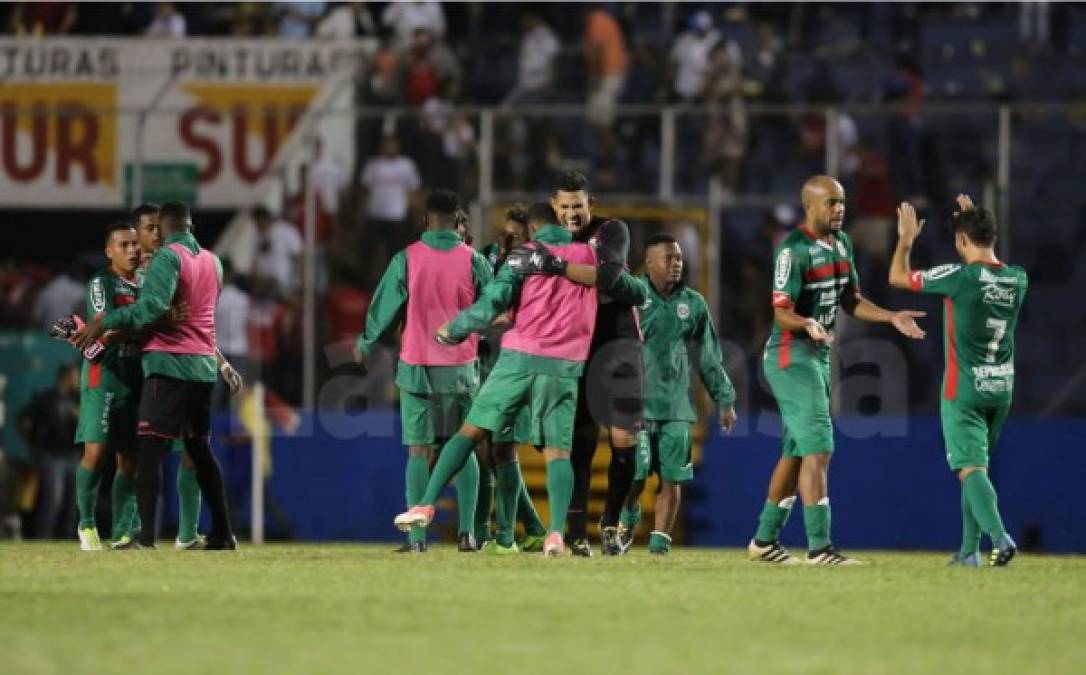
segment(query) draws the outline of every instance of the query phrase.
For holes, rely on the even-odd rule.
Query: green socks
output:
[[[80,465],[76,471],[76,500],[79,516],[79,530],[96,527],[95,510],[100,482],[100,477],[96,471],[86,469]]]
[[[497,525],[496,540],[501,547],[510,547],[514,541],[516,515],[519,509],[518,498],[522,491],[523,483],[519,462],[512,461],[497,467]]]
[[[457,493],[458,513],[458,534],[472,533],[474,528],[480,480],[480,468],[476,455],[472,452],[456,476],[455,483]]]
[[[474,459],[473,453],[475,446],[475,441],[458,433],[448,440],[442,448],[425,491],[418,504],[427,505],[434,505],[441,491],[445,486],[461,469],[470,456]],[[475,460],[477,476],[477,459],[476,462]]]
[[[619,520],[620,524],[631,530],[635,529],[640,522],[642,515],[640,504],[637,504],[632,511],[624,506],[621,511]]]
[[[412,507],[418,504],[426,488],[429,478],[429,464],[427,458],[422,456],[409,456],[405,471],[406,498],[408,507]],[[411,528],[408,539],[409,543],[417,543],[425,540],[425,528],[418,526]]]
[[[492,539],[490,524],[491,515],[495,494],[495,471],[488,467],[481,467],[479,488],[474,523],[474,534],[479,546]]]
[[[1005,534],[1005,530],[998,509],[996,492],[985,471],[974,471],[968,475],[962,483],[964,496],[968,503],[968,507],[982,531],[989,535],[994,545],[1002,540]]]
[[[540,536],[545,536],[547,532],[547,528],[539,516],[534,506],[527,488],[522,479],[520,491],[517,498],[517,507],[516,516],[523,525],[527,535]]]
[[[114,478],[111,493],[112,515],[111,540],[115,542],[119,541],[126,535],[130,535],[134,532],[131,526],[133,517],[138,517],[138,508],[134,481],[128,476],[118,471]]]
[[[770,500],[766,500],[759,518],[759,523],[755,537],[756,542],[767,544],[778,540],[780,532],[783,528],[789,516],[796,497],[792,496],[782,499],[778,504]]]
[[[176,484],[179,500],[179,518],[177,539],[181,542],[187,543],[196,540],[201,506],[201,492],[196,476],[195,468],[188,469],[183,466],[178,467]]]
[[[962,533],[962,541],[959,553],[961,558],[971,555],[979,553],[981,534],[980,527],[970,508],[964,484],[961,487],[961,504],[963,528]]]
[[[572,495],[574,478],[570,459],[554,459],[547,463],[547,487],[551,516],[551,523],[549,531],[563,533],[565,528],[566,519]]]
[[[824,499],[815,506],[805,506],[803,510],[804,522],[808,540],[808,551],[811,552],[820,550],[830,546],[831,511],[828,499]]]

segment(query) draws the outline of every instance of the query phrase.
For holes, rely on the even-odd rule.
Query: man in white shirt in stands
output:
[[[689,20],[689,29],[678,36],[672,48],[670,58],[673,69],[674,94],[679,101],[692,102],[702,98],[707,84],[710,71],[710,55],[721,39],[720,33],[714,29],[712,17],[708,11],[702,10],[692,15]]]
[[[419,29],[426,29],[436,38],[444,37],[446,25],[444,13],[440,3],[436,2],[389,2],[383,11],[381,19],[385,26],[391,28],[396,38],[397,45],[402,49],[409,48],[415,31]]]
[[[278,294],[285,297],[297,289],[300,281],[300,259],[303,249],[303,241],[297,227],[282,219],[275,218],[269,210],[261,205],[253,209],[252,216],[257,229],[256,250],[253,259],[252,275],[256,279],[268,283],[273,283]]]
[[[530,11],[523,15],[521,22],[524,31],[520,46],[518,65],[518,79],[515,87],[506,98],[505,103],[509,105],[517,103],[544,103],[553,82],[554,70],[554,61],[561,51],[561,44],[553,31],[537,13]]]
[[[236,275],[230,260],[225,258],[221,260],[222,268],[222,286],[215,312],[216,340],[218,348],[225,358],[242,376],[245,382],[251,381],[251,372],[249,356],[248,324],[251,304],[249,295],[237,285]],[[216,408],[225,408],[229,401],[229,390],[221,378],[216,384],[213,399],[213,403]]]
[[[368,160],[362,172],[361,182],[366,194],[366,244],[373,252],[373,260],[386,261],[415,235],[408,222],[412,195],[421,188],[421,178],[415,162],[410,158],[401,154],[400,143],[396,137],[389,135],[382,140],[381,154]]]

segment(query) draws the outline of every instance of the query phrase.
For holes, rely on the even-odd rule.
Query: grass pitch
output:
[[[14,675],[133,672],[176,673],[553,673],[572,674],[621,673],[1082,673],[1086,657],[1086,557],[1022,556],[1007,570],[946,568],[947,554],[870,553],[868,568],[784,568],[748,563],[740,551],[680,549],[667,558],[650,557],[643,549],[619,559],[545,559],[538,555],[492,558],[456,553],[452,546],[434,546],[426,556],[392,556],[390,546],[276,545],[225,552],[142,551],[81,553],[75,544],[0,544],[0,671]]]

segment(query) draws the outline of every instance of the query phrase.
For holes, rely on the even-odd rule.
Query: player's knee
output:
[[[101,458],[103,445],[100,443],[84,443],[82,465],[87,466],[96,467]]]
[[[486,430],[467,423],[463,424],[458,433],[463,436],[478,443],[485,439],[487,436]]]
[[[975,472],[986,472],[986,467],[974,466],[965,467],[958,470],[958,474],[959,480],[964,482],[969,475]]]
[[[559,460],[570,460],[570,450],[565,450],[553,448],[545,448],[543,452],[545,461],[548,463]]]
[[[611,438],[613,447],[620,448],[628,448],[632,450],[637,445],[638,441],[637,431],[633,430],[616,427],[611,427]]]
[[[816,453],[803,456],[801,466],[802,470],[823,472],[828,469],[828,465],[830,461],[831,454],[827,452],[825,453]]]
[[[117,457],[117,471],[121,474],[128,477],[133,477],[137,471],[135,462],[124,455],[118,452]]]

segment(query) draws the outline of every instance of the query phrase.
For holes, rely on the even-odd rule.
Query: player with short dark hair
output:
[[[136,437],[137,411],[142,382],[140,363],[141,336],[131,331],[114,331],[103,336],[105,350],[94,360],[83,360],[80,382],[79,420],[74,442],[83,444],[82,458],[76,472],[76,502],[79,514],[78,534],[82,550],[102,550],[97,528],[95,514],[101,477],[101,465],[108,452],[115,455],[117,468],[111,493],[112,509],[111,544],[113,548],[126,547],[139,527],[135,490],[136,468]],[[108,224],[105,231],[105,253],[110,266],[92,276],[87,286],[86,309],[88,320],[134,303],[139,292],[135,274],[140,259],[136,232],[129,223],[119,221]]]
[[[144,379],[139,408],[139,452],[138,485],[140,519],[145,524],[137,540],[140,547],[154,547],[154,524],[161,484],[161,463],[174,439],[182,438],[196,468],[198,481],[213,518],[205,549],[234,549],[237,545],[230,522],[221,469],[210,448],[211,388],[219,373],[216,360],[214,312],[221,285],[221,265],[216,255],[199,246],[193,234],[190,208],[181,202],[166,202],[159,211],[159,228],[165,244],[151,258],[144,285],[136,302],[90,321],[77,335],[76,342],[80,348],[94,341],[108,329],[146,329],[150,336],[143,348],[142,368]],[[187,316],[171,323],[159,322],[174,301],[188,304]]]
[[[477,450],[480,466],[480,490],[476,513],[475,535],[484,553],[491,554],[502,552],[501,548],[493,544],[492,517],[497,481],[495,459],[499,457],[507,458],[506,464],[517,459],[512,447],[517,430],[515,426],[494,432],[489,439],[480,443]],[[509,252],[530,239],[528,207],[518,203],[506,209],[502,236],[481,251],[496,274]],[[535,508],[526,485],[521,480],[516,511],[517,519],[524,525],[525,535],[517,544],[521,552],[538,552],[542,550],[547,531]],[[500,353],[501,336],[512,326],[508,316],[503,315],[494,320],[490,328],[481,334],[479,343],[480,383],[485,382]],[[518,466],[505,468],[504,471],[520,470]],[[528,442],[521,428],[522,438],[516,440]]]
[[[381,279],[368,310],[364,333],[355,342],[355,361],[364,368],[373,346],[390,329],[402,325],[402,341],[395,381],[400,391],[402,440],[409,454],[405,474],[407,506],[418,505],[430,478],[430,464],[436,447],[440,447],[461,426],[478,386],[477,338],[466,342],[451,350],[435,345],[432,338],[437,329],[474,302],[493,275],[484,257],[465,245],[457,231],[462,211],[459,196],[452,192],[438,189],[426,198],[425,231],[419,240],[394,255]],[[459,521],[459,551],[477,551],[474,529],[479,487],[479,465],[473,456],[456,475]],[[425,528],[413,528],[400,552],[422,552],[426,551]]]
[[[640,520],[639,499],[649,473],[656,472],[661,480],[656,497],[654,528],[649,539],[649,553],[666,554],[671,550],[671,537],[681,499],[681,485],[693,478],[691,431],[696,415],[689,393],[691,361],[696,364],[697,372],[718,408],[720,428],[729,433],[736,422],[735,391],[723,367],[721,350],[708,307],[703,296],[683,282],[683,253],[675,238],[666,233],[649,237],[644,246],[645,280],[650,295],[638,310],[644,335],[645,387],[644,433],[648,441],[638,451],[635,479],[619,521],[619,541],[624,550],[632,544],[634,530]]]
[[[427,525],[434,516],[434,503],[443,484],[470,458],[477,444],[489,435],[516,424],[527,430],[531,444],[542,449],[547,466],[547,483],[551,522],[543,548],[544,555],[563,555],[565,548],[562,537],[574,480],[570,460],[578,380],[589,350],[597,303],[595,289],[555,276],[527,276],[515,270],[524,261],[511,257],[479,299],[436,333],[436,340],[443,345],[458,345],[471,334],[486,330],[497,316],[516,304],[514,326],[502,336],[502,353],[475,400],[462,428],[445,444],[420,504],[397,516],[394,523],[401,529]],[[594,265],[597,259],[591,246],[573,242],[571,234],[554,222],[558,219],[545,203],[529,209],[529,222],[533,232],[532,250],[538,254]],[[494,553],[517,553],[512,527],[522,478],[515,457],[498,457],[498,529]]]
[[[198,532],[202,497],[197,479],[195,467],[181,439],[175,439],[171,450],[181,453],[176,478],[176,489],[178,496],[178,529],[174,547],[179,550],[197,549],[207,542]],[[138,284],[142,287],[150,259],[162,244],[158,223],[160,206],[150,203],[143,203],[134,208],[129,217],[136,229],[141,252],[141,261],[136,273]],[[232,394],[238,394],[242,385],[242,377],[216,348],[216,360],[220,371]],[[187,312],[187,306],[171,307],[170,318],[181,317]]]
[[[995,220],[988,210],[975,208],[969,196],[958,195],[959,210],[951,220],[956,250],[963,263],[938,266],[924,271],[910,269],[910,251],[923,226],[910,203],[903,203],[898,210],[898,241],[890,269],[890,283],[895,287],[944,296],[945,349],[946,363],[941,396],[941,419],[948,463],[961,482],[962,543],[951,564],[974,567],[982,566],[979,550],[982,533],[989,535],[993,548],[988,565],[1005,567],[1016,555],[1017,545],[1006,531],[998,509],[996,492],[988,476],[988,463],[1010,409],[1014,379],[1014,334],[1029,283],[1025,269],[1000,263],[993,249],[998,235]]]
[[[571,549],[576,556],[592,556],[585,529],[591,478],[591,466],[598,442],[600,426],[608,427],[612,452],[608,472],[608,485],[601,525],[601,547],[605,555],[621,555],[617,526],[622,506],[632,484],[636,468],[635,451],[639,444],[644,372],[641,350],[641,335],[635,310],[648,296],[644,284],[627,272],[626,267],[630,238],[627,225],[622,220],[592,217],[588,180],[581,172],[571,171],[557,176],[550,203],[562,224],[573,234],[575,240],[589,243],[597,253],[598,265],[579,264],[519,249],[510,255],[510,260],[517,257],[520,273],[561,275],[574,282],[599,288],[599,307],[594,328],[589,359],[581,379],[572,456],[575,480],[569,520]]]
[[[859,321],[891,324],[905,336],[918,340],[925,335],[915,321],[924,312],[885,310],[861,296],[851,240],[842,228],[845,212],[845,191],[838,181],[828,176],[814,176],[804,183],[801,194],[806,219],[786,237],[776,250],[772,292],[774,323],[763,357],[763,369],[780,409],[784,430],[782,455],[772,475],[756,533],[747,550],[750,560],[784,565],[800,563],[778,543],[779,534],[790,513],[797,490],[804,505],[803,514],[808,543],[807,563],[813,565],[852,565],[861,563],[836,551],[830,538],[831,510],[828,492],[828,470],[834,446],[830,406],[830,347],[839,306]]]

